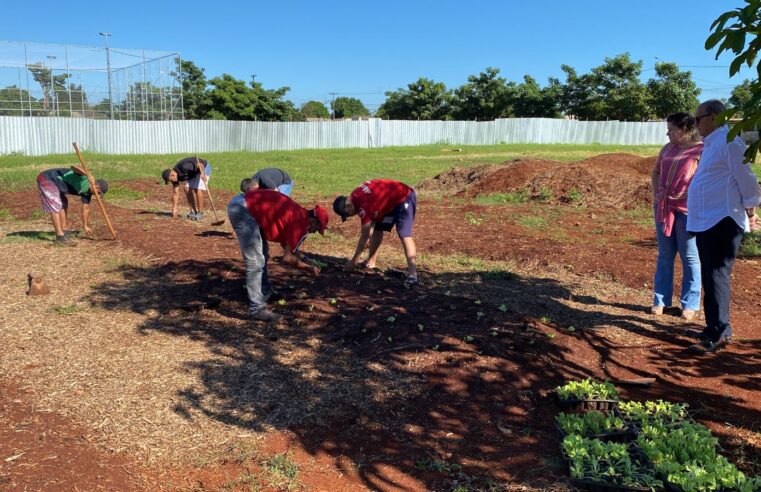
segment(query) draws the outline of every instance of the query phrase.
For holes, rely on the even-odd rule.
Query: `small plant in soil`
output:
[[[281,306],[285,306],[287,303],[288,302],[284,299],[280,299],[276,302]]]
[[[583,414],[571,414],[561,413],[556,417],[556,421],[561,430],[566,434],[577,434],[583,437],[590,437],[602,434],[625,431],[626,425],[623,419],[614,415],[606,415],[598,411],[591,411]]]
[[[580,381],[571,381],[555,389],[560,399],[567,400],[571,399],[580,400],[618,400],[618,393],[614,385],[609,382],[599,382],[590,378]]]
[[[478,216],[472,212],[467,212],[465,215],[465,219],[467,220],[469,224],[476,226],[480,225],[483,221],[484,220],[482,217]]]
[[[263,470],[262,474],[269,484],[274,487],[281,490],[296,490],[300,485],[297,479],[299,474],[299,470],[298,465],[291,460],[290,454],[284,453],[274,454],[273,457],[265,461],[262,465]]]
[[[336,298],[330,298],[328,302],[329,302],[329,304],[333,306],[337,305],[338,301]]]
[[[501,304],[499,307],[499,310],[502,312],[507,312],[508,310],[507,306],[505,304]]]
[[[396,320],[397,319],[396,316],[392,315],[388,317],[387,317],[386,321],[389,323],[394,323]]]
[[[424,330],[424,325],[422,324],[418,324],[417,327],[419,332],[423,332]]]

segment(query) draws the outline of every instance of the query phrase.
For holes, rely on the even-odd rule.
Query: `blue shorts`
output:
[[[388,215],[384,216],[381,221],[376,222],[375,226],[376,230],[387,232],[391,231],[394,226],[396,226],[397,233],[401,239],[413,236],[413,225],[416,212],[416,193],[412,189],[405,200],[394,208]]]

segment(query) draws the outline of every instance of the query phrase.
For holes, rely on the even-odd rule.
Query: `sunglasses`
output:
[[[695,115],[695,119],[696,123],[700,123],[698,122],[703,118],[710,116],[714,116],[710,113],[704,113],[706,114],[699,115]]]

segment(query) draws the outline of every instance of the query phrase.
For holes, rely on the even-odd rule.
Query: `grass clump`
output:
[[[279,453],[262,463],[262,474],[264,479],[273,487],[283,490],[294,490],[300,486],[298,481],[299,469],[297,464],[293,462],[289,453]]]
[[[480,195],[475,198],[475,202],[482,205],[507,205],[527,203],[530,199],[530,195],[528,190],[522,189],[514,192],[502,193],[493,193],[485,195]]]

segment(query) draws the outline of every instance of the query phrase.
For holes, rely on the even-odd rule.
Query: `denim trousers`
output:
[[[654,283],[654,294],[653,305],[670,307],[672,303],[675,259],[677,252],[681,258],[683,275],[680,302],[682,309],[697,311],[700,306],[701,280],[701,266],[696,237],[686,230],[687,215],[677,212],[670,236],[665,236],[662,223],[656,223],[656,227],[658,251]]]
[[[233,198],[228,205],[227,210],[228,216],[237,238],[246,269],[246,287],[249,299],[249,314],[255,313],[266,306],[266,300],[273,291],[267,274],[267,263],[269,258],[268,243],[263,238],[259,227],[255,220],[250,214],[246,206],[245,200],[242,194]]]
[[[732,336],[732,328],[730,324],[730,284],[731,274],[743,235],[743,229],[730,217],[726,217],[717,224],[705,231],[696,233],[698,249],[700,255],[704,292],[704,306],[706,325],[704,332],[712,341],[717,341],[722,334],[728,336]]]

